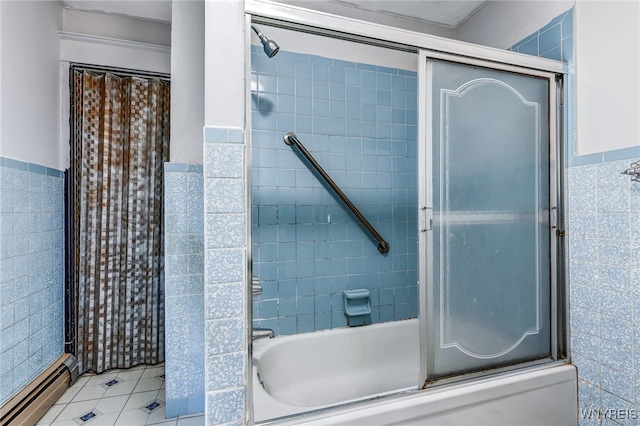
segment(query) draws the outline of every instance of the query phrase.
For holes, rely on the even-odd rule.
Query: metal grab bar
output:
[[[378,242],[378,251],[382,254],[388,253],[389,249],[389,245],[372,226],[342,191],[313,157],[301,143],[294,132],[288,132],[284,134],[284,141],[288,146],[296,145],[300,151],[333,190],[359,220],[362,224]]]

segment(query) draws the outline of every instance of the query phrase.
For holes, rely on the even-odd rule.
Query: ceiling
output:
[[[407,20],[413,22],[436,25],[441,27],[455,29],[488,2],[484,0],[283,0],[282,2],[340,15],[355,16],[358,12],[368,14],[373,13],[381,16]],[[102,13],[128,16],[167,23],[171,21],[171,0],[106,0],[62,0],[62,5],[67,8]]]

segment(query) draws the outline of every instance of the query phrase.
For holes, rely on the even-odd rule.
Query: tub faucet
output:
[[[275,337],[275,333],[272,329],[268,328],[258,328],[254,327],[252,331],[252,340],[254,340],[266,338],[273,338]]]

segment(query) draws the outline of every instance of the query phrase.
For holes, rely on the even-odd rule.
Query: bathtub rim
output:
[[[356,332],[361,329],[368,331],[375,330],[381,328],[389,328],[401,322],[406,322],[415,323],[416,333],[418,333],[419,322],[418,318],[403,319],[378,323],[360,326],[350,327],[349,326],[337,328],[320,330],[306,333],[287,335],[280,335],[273,338],[254,341],[251,350],[251,359],[257,358],[275,346],[285,344],[290,340],[311,339],[327,333],[338,334],[346,334]]]
[[[407,419],[410,411],[418,410],[424,415],[430,415],[450,410],[452,406],[465,406],[459,402],[451,401],[453,398],[462,400],[472,394],[481,396],[474,400],[474,404],[484,403],[514,394],[513,389],[517,389],[519,393],[530,391],[565,382],[575,382],[575,402],[577,408],[577,368],[570,361],[564,360],[551,360],[533,365],[527,365],[520,368],[486,374],[465,380],[437,385],[424,389],[406,390],[376,398],[361,400],[291,415],[257,422],[253,421],[253,405],[251,408],[252,420],[251,424],[259,426],[265,425],[292,426],[308,424],[317,426],[326,425],[352,424],[342,422],[357,422],[357,424],[384,424],[372,421],[389,412],[404,413]],[[434,408],[434,402],[447,401],[450,403]],[[491,395],[481,390],[496,389],[496,393]],[[394,418],[394,421],[401,421],[401,418]]]

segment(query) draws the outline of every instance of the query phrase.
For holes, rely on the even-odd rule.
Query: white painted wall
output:
[[[77,63],[171,74],[171,50],[170,46],[171,26],[167,24],[138,20],[121,16],[107,15],[64,9],[62,30],[59,34],[60,43],[59,52],[59,61],[66,63]],[[68,104],[70,96],[67,74],[63,65],[63,74],[59,83],[61,91],[60,102],[61,117],[59,147],[62,168],[68,168],[70,163],[69,113]]]
[[[171,147],[170,152],[171,162],[203,164],[203,144],[202,140],[204,119],[204,1],[179,1],[173,3],[172,10],[171,101]]]
[[[0,129],[0,156],[38,164],[57,169],[62,169],[59,147],[59,58],[60,44],[58,33],[62,26],[62,8],[58,2],[42,1],[27,2],[17,1],[1,1],[0,6],[1,10],[0,33],[0,51],[1,81],[0,106],[2,127]]]
[[[64,61],[157,72],[169,74],[171,69],[170,47],[171,43],[171,25],[135,19],[121,16],[84,12],[75,10],[63,9],[63,23],[61,36],[60,59]]]
[[[245,66],[246,62],[245,47],[245,34],[244,1],[232,0],[205,1],[205,125],[244,128],[245,122]]]
[[[61,106],[66,100],[61,101],[61,60],[170,73],[170,28],[168,24],[140,21],[124,17],[100,15],[75,11],[64,10],[57,1],[0,1],[0,123],[0,156],[16,159],[62,170],[68,167],[68,137],[60,137],[62,128],[68,121],[61,119]],[[91,36],[83,40],[71,37],[60,37],[59,32],[64,30],[74,33],[84,31]],[[133,39],[133,43],[115,42],[105,37],[121,38],[126,37]],[[62,93],[68,97],[68,91]]]
[[[576,76],[577,82],[576,96],[577,130],[576,154],[581,155],[613,150],[640,145],[640,3],[636,1],[585,1],[579,0],[575,8]]]
[[[460,26],[456,31],[456,39],[482,45],[504,49],[508,48],[545,25],[563,12],[571,8],[574,4],[573,0],[527,1],[494,1],[490,2]]]
[[[574,12],[575,71],[576,79],[576,145],[574,154],[583,155],[632,147],[640,144],[640,36],[640,3],[636,1],[586,0],[576,0]],[[458,29],[457,37],[461,40],[501,48],[508,48],[574,5],[574,1],[492,1]]]
[[[156,44],[166,46],[171,46],[171,23],[166,23],[135,19],[130,17],[102,14],[69,9],[65,9],[63,15],[63,25],[64,31],[75,33],[99,36],[151,44]]]

